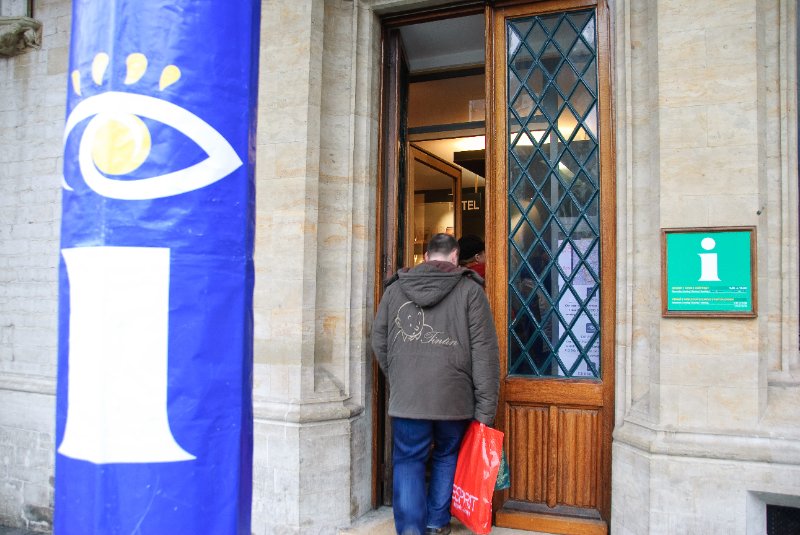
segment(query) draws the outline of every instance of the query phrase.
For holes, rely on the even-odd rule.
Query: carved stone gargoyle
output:
[[[39,49],[41,45],[41,22],[37,20],[27,17],[0,17],[0,57],[10,57],[20,54],[29,48]]]

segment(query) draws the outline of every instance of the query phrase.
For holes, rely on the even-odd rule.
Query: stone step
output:
[[[366,514],[349,527],[339,531],[339,535],[396,535],[391,507],[383,507]],[[506,528],[492,527],[491,535],[552,535],[546,533],[526,531]],[[451,523],[452,529],[452,535],[470,535],[472,532],[465,527],[458,521],[453,519]]]
[[[0,535],[41,535],[40,533],[38,534],[36,532],[32,531],[22,528],[17,528],[4,526],[0,525]]]

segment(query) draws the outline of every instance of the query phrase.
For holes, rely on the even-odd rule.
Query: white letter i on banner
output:
[[[139,463],[183,461],[196,458],[178,445],[170,430],[167,411],[167,377],[170,249],[164,248],[133,247],[82,247],[63,250],[70,290],[68,378],[68,405],[64,437],[57,451],[63,455],[96,463]]]

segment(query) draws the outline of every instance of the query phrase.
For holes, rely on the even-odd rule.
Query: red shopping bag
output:
[[[474,420],[468,428],[461,444],[456,468],[451,506],[451,513],[475,534],[488,534],[491,530],[492,497],[501,461],[503,438],[503,433]]]

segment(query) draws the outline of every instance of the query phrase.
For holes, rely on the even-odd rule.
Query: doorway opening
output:
[[[381,123],[382,137],[381,163],[385,178],[379,196],[379,219],[384,221],[381,237],[378,280],[385,280],[401,267],[412,267],[422,262],[427,242],[436,233],[448,233],[457,238],[471,234],[485,241],[486,132],[485,18],[483,7],[455,13],[442,12],[421,22],[410,19],[395,19],[384,25],[384,98]],[[391,505],[391,429],[386,412],[389,392],[385,379],[377,370],[374,375],[376,388],[375,419],[376,440],[373,495],[375,506]]]

